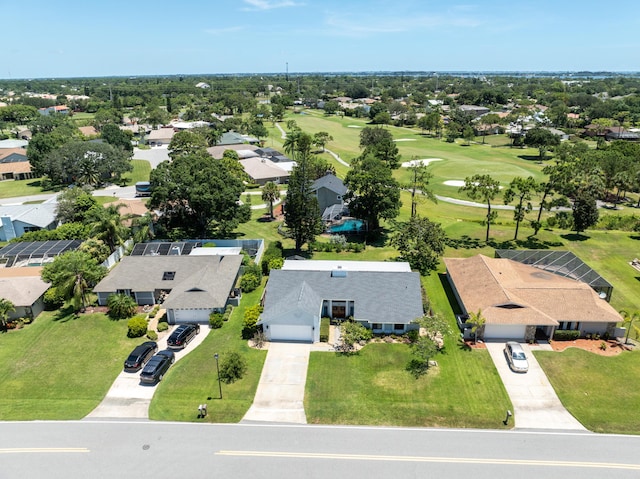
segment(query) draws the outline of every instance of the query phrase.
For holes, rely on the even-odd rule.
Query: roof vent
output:
[[[165,271],[163,274],[162,280],[170,281],[174,280],[175,276],[175,271]]]

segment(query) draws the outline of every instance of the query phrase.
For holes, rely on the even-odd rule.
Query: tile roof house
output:
[[[82,134],[83,136],[89,138],[96,137],[100,134],[99,133],[94,126],[81,126],[83,127],[78,127],[78,129]]]
[[[447,276],[463,315],[480,310],[485,320],[484,339],[507,339],[526,340],[533,339],[537,333],[551,338],[556,329],[579,330],[582,336],[589,333],[612,334],[621,317],[609,303],[598,295],[588,284],[509,259],[491,258],[480,254],[470,258],[444,258],[447,271]]]
[[[139,305],[152,305],[162,302],[167,311],[168,324],[191,322],[208,323],[210,312],[223,312],[234,289],[242,260],[241,255],[215,256],[171,256],[128,256],[112,269],[108,276],[98,283],[94,289],[100,305],[106,305],[109,296],[118,293],[127,294],[134,298]]]
[[[0,268],[0,297],[11,301],[15,307],[15,311],[9,314],[8,319],[15,319],[23,317],[36,318],[44,308],[43,295],[49,289],[50,285],[41,279],[42,267],[18,267],[16,268]]]
[[[41,108],[38,110],[40,114],[47,116],[53,113],[60,114],[68,114],[70,110],[69,109],[66,105],[55,105],[57,106],[53,106],[45,108]]]
[[[411,272],[408,263],[363,262],[355,261],[293,261],[287,260],[281,270],[272,270],[263,297],[264,309],[259,321],[267,338],[272,341],[295,341],[318,342],[320,332],[320,320],[323,316],[338,319],[352,318],[375,332],[384,333],[402,333],[419,327],[413,322],[423,315],[420,278],[418,273]]]
[[[18,180],[31,179],[33,176],[30,163],[27,158],[26,150],[19,148],[13,148],[9,149],[0,149],[0,180],[8,180],[13,179]]]
[[[7,241],[22,236],[25,232],[43,229],[54,230],[58,224],[56,220],[56,203],[43,203],[41,204],[9,205],[0,205],[0,241]]]

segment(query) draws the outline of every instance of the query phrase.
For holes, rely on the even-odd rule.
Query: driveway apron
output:
[[[253,404],[243,418],[242,422],[294,423],[306,424],[306,417],[303,404],[307,371],[311,344],[295,343],[274,342],[270,344]]]
[[[514,408],[515,427],[519,429],[535,429],[587,431],[563,406],[539,364],[531,352],[532,348],[527,344],[521,344],[526,353],[529,364],[529,369],[527,373],[515,373],[509,368],[504,352],[504,342],[487,342],[486,346],[494,362]]]
[[[148,409],[158,383],[148,385],[140,382],[140,371],[133,373],[122,371],[118,376],[102,401],[85,419],[138,419],[143,420],[148,418]],[[201,343],[210,331],[209,327],[205,326],[200,328],[200,333],[195,336],[185,349],[175,351],[175,360],[178,361]],[[164,338],[157,340],[158,350],[167,349],[167,340],[171,331],[169,331]]]

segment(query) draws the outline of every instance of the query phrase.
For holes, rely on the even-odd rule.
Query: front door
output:
[[[342,319],[346,318],[346,302],[342,301],[336,301],[332,302],[332,318],[335,318]]]

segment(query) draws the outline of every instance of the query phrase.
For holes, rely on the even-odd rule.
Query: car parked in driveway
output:
[[[150,359],[145,366],[140,375],[141,382],[148,383],[155,383],[161,381],[166,372],[176,359],[173,351],[168,350],[164,350],[159,352]]]
[[[505,346],[505,354],[507,358],[510,368],[515,372],[519,372],[526,373],[528,370],[528,363],[525,352],[520,344],[514,341],[508,341]]]
[[[168,347],[172,349],[181,349],[185,348],[188,343],[199,333],[200,327],[198,324],[182,324],[175,329],[169,337],[167,341]]]
[[[124,371],[133,372],[140,370],[154,354],[158,349],[157,343],[153,341],[148,341],[136,347],[130,354],[124,363]]]

